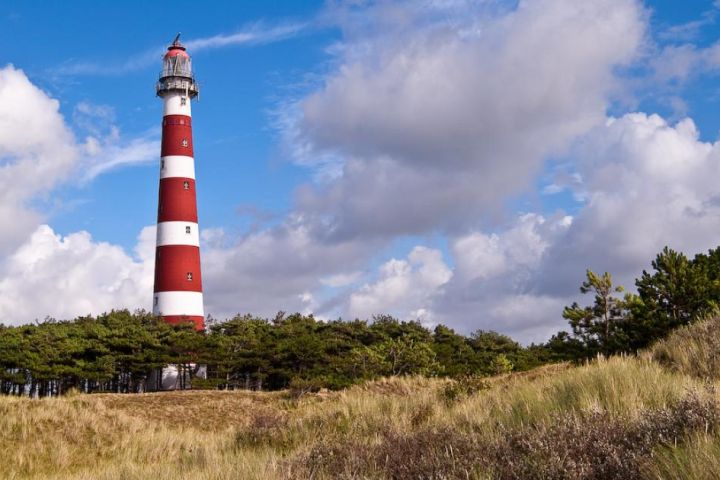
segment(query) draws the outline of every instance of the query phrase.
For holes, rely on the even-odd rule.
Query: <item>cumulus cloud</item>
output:
[[[576,2],[565,0],[522,1],[516,9],[488,12],[470,1],[445,13],[436,3],[429,7],[412,2],[389,5],[383,2],[364,11],[362,16],[336,14],[347,38],[337,49],[337,68],[329,74],[321,88],[300,101],[301,113],[294,128],[288,130],[304,165],[308,156],[341,160],[341,177],[321,186],[305,186],[297,195],[299,210],[331,218],[336,236],[417,234],[440,227],[449,230],[475,223],[507,197],[525,188],[550,154],[562,152],[570,141],[603,121],[609,98],[619,86],[613,70],[634,60],[645,33],[644,9],[634,0],[605,0],[597,2]]]
[[[606,124],[586,136],[575,149],[576,166],[585,181],[584,189],[587,201],[564,237],[554,245],[541,269],[543,279],[537,282],[545,292],[567,292],[571,285],[578,286],[586,267],[613,272],[625,286],[632,286],[632,281],[665,245],[692,254],[716,246],[720,215],[715,179],[720,175],[720,145],[700,141],[697,129],[692,120],[686,119],[672,125],[659,116],[637,113],[609,119]]]
[[[450,251],[455,266],[453,279],[436,292],[431,307],[438,322],[449,324],[462,331],[469,332],[479,329],[502,331],[524,341],[542,340],[562,326],[561,314],[563,303],[573,292],[565,292],[561,295],[548,295],[540,291],[534,284],[538,271],[549,249],[565,234],[572,224],[570,216],[558,215],[547,217],[537,214],[525,214],[518,217],[514,223],[502,230],[490,234],[477,231],[454,238]]]
[[[404,319],[417,319],[427,322],[432,321],[428,308],[432,297],[440,287],[449,281],[453,273],[446,264],[440,251],[419,246],[411,251],[406,260],[390,259],[379,268],[379,278],[374,283],[366,284],[350,295],[347,308],[348,315],[353,318],[369,318],[374,314],[383,313],[392,314]]]
[[[0,234],[0,255],[8,254],[21,245],[46,217],[30,206],[34,199],[47,199],[56,187],[71,181],[88,181],[109,170],[120,166],[146,162],[156,159],[158,148],[158,132],[152,132],[133,138],[123,137],[114,123],[113,111],[110,107],[82,102],[75,107],[72,120],[78,131],[88,133],[83,141],[78,141],[75,134],[59,111],[59,102],[33,84],[23,72],[10,65],[0,69],[0,220],[4,227]]]
[[[674,83],[678,85],[682,85],[692,78],[700,74],[711,72],[717,72],[720,67],[720,41],[706,47],[699,47],[690,43],[675,45],[670,45],[663,47],[657,56],[651,59],[650,64],[657,79],[664,83]]]
[[[116,308],[128,308],[133,309],[149,305],[151,297],[154,261],[155,227],[148,227],[142,230],[133,256],[127,254],[121,247],[103,242],[94,242],[88,232],[79,232],[64,236],[57,234],[48,225],[40,225],[20,248],[5,260],[3,274],[0,278],[0,322],[8,324],[26,323],[35,319],[42,319],[49,315],[61,319],[88,314],[96,314]]]
[[[632,289],[635,278],[650,267],[650,261],[666,245],[691,255],[717,246],[720,227],[720,202],[715,179],[720,175],[720,144],[700,141],[696,125],[688,118],[672,125],[659,116],[635,113],[610,119],[583,137],[572,150],[574,165],[583,181],[571,185],[586,200],[573,218],[563,215],[548,218],[537,214],[520,215],[513,226],[493,234],[475,232],[455,238],[450,250],[454,266],[452,279],[431,295],[430,309],[437,320],[469,332],[478,328],[502,330],[523,341],[540,341],[567,325],[561,317],[562,307],[579,298],[578,288],[587,269],[612,272],[617,283]]]
[[[300,217],[291,217],[278,226],[250,233],[237,239],[229,239],[222,232],[217,230],[206,236],[202,254],[204,288],[206,292],[207,311],[220,318],[239,313],[250,313],[271,316],[280,311],[319,311],[322,300],[317,294],[330,283],[337,286],[354,278],[357,270],[364,267],[364,263],[370,254],[378,248],[378,243],[354,240],[346,242],[328,242],[323,238],[322,227]]]
[[[8,253],[18,246],[36,227],[43,216],[26,205],[35,196],[47,195],[52,188],[68,178],[77,161],[79,153],[73,134],[67,127],[59,111],[59,103],[31,83],[23,72],[11,66],[0,68],[0,222],[4,226],[0,236],[0,254]]]

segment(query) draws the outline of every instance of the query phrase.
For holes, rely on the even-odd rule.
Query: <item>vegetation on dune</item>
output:
[[[7,453],[0,464],[0,478],[101,479],[364,479],[539,479],[543,478],[596,479],[713,478],[692,475],[706,467],[718,472],[716,454],[719,444],[720,409],[714,389],[702,380],[662,366],[647,355],[640,357],[621,356],[593,361],[581,366],[557,365],[481,379],[433,379],[420,376],[379,379],[336,392],[308,393],[298,397],[289,392],[199,391],[131,395],[101,394],[39,399],[0,396],[0,449]]]
[[[193,388],[235,388],[259,390],[293,389],[301,393],[325,388],[338,389],[365,380],[386,376],[419,374],[433,376],[488,375],[515,370],[526,370],[543,363],[542,352],[534,347],[524,348],[506,336],[493,332],[478,331],[467,338],[440,324],[432,332],[416,322],[402,322],[387,316],[376,317],[372,323],[361,321],[340,321],[321,322],[309,315],[278,315],[273,321],[249,316],[239,316],[224,322],[211,322],[207,334],[197,332],[189,325],[171,326],[144,312],[115,311],[104,315],[60,322],[52,321],[17,327],[0,327],[0,393],[35,396],[52,396],[74,389],[84,392],[142,392],[145,388],[149,372],[168,364],[177,364],[189,369],[190,364],[206,364],[210,366],[207,380],[194,379]]]

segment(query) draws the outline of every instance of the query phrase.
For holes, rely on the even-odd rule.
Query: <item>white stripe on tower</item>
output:
[[[193,222],[175,221],[167,221],[158,223],[157,228],[157,246],[174,245],[189,245],[199,247],[199,239],[198,224]]]
[[[194,158],[189,156],[171,155],[161,157],[160,179],[173,177],[180,178],[188,178],[195,179]]]
[[[165,316],[180,316],[184,315],[193,316],[204,316],[203,305],[203,296],[201,292],[187,292],[169,291],[167,292],[156,292],[155,295],[162,308],[162,314]]]

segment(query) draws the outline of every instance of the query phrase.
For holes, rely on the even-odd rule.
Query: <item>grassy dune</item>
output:
[[[584,366],[553,365],[522,374],[458,381],[417,378],[395,378],[373,382],[341,392],[310,394],[297,399],[286,392],[268,393],[198,391],[135,395],[77,395],[56,399],[34,400],[0,397],[0,478],[85,479],[157,479],[404,478],[450,479],[523,478],[648,478],[659,479],[720,478],[720,415],[714,386],[716,372],[709,362],[717,356],[718,321],[712,320],[681,331],[639,358],[623,357],[598,360]]]

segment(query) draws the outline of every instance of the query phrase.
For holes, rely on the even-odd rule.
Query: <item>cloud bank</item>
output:
[[[524,341],[543,340],[563,326],[561,308],[576,299],[585,268],[611,272],[627,287],[665,244],[692,254],[715,246],[720,224],[720,205],[715,186],[720,160],[718,143],[701,141],[694,122],[687,118],[676,122],[643,112],[607,115],[614,100],[632,93],[621,69],[636,67],[648,51],[665,56],[668,81],[710,70],[715,48],[684,47],[683,55],[648,48],[648,15],[641,2],[630,0],[538,0],[531,2],[402,2],[334,3],[325,10],[321,20],[342,30],[343,39],[329,48],[330,62],[314,89],[286,104],[280,134],[295,162],[319,175],[296,189],[294,209],[278,223],[234,236],[217,227],[203,231],[203,267],[207,312],[221,318],[241,311],[273,316],[277,310],[313,312],[323,317],[356,318],[384,312],[431,324],[443,322],[467,333],[479,329],[497,329]],[[152,270],[152,228],[143,229],[133,253],[95,240],[84,231],[60,237],[28,206],[31,200],[67,180],[78,164],[88,165],[88,180],[119,165],[145,161],[158,150],[151,137],[116,151],[118,132],[89,132],[85,142],[78,142],[57,112],[57,103],[31,84],[22,73],[11,68],[0,71],[0,126],[26,122],[27,136],[0,133],[1,180],[12,193],[3,198],[0,215],[21,219],[0,235],[0,248],[5,248],[4,273],[0,278],[0,321],[25,321],[50,315],[71,316],[122,306],[149,307]],[[568,195],[572,213],[511,205],[522,195]],[[241,35],[208,38],[194,46],[208,49],[251,39]],[[19,94],[37,115],[28,115],[10,100]],[[43,184],[22,183],[35,172],[47,174]],[[78,115],[112,115],[96,106]],[[38,291],[48,292],[46,303],[32,301]],[[537,184],[555,171],[552,185]],[[429,247],[428,237],[443,239]],[[296,35],[292,29],[276,35]]]

